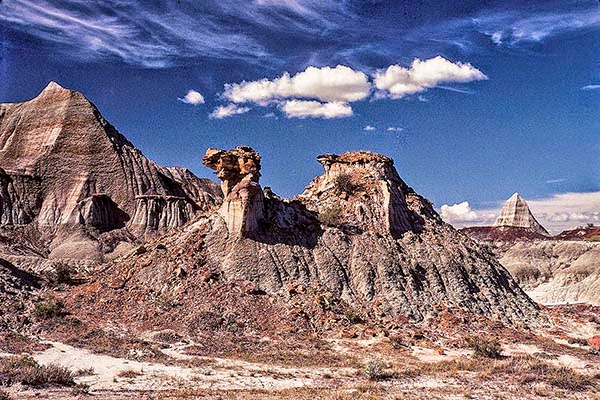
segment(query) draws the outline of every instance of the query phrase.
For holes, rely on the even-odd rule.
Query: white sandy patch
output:
[[[267,389],[280,389],[315,386],[325,375],[338,376],[348,376],[354,374],[355,370],[351,368],[288,368],[231,359],[193,357],[198,360],[207,360],[206,367],[193,368],[157,363],[134,361],[107,355],[95,354],[85,349],[76,348],[59,342],[43,341],[53,347],[32,355],[41,364],[55,363],[75,371],[82,369],[94,368],[94,375],[77,377],[76,382],[88,384],[92,391],[109,391],[162,390],[181,387],[201,389],[219,389],[226,390],[260,388]],[[122,378],[117,375],[123,370],[133,370],[141,374],[132,378]],[[171,354],[176,358],[181,358],[181,348],[173,348],[165,354]]]
[[[446,360],[450,360],[462,357],[469,356],[472,352],[468,350],[458,349],[444,349],[444,354],[439,354],[435,349],[425,348],[417,346],[412,346],[412,356],[416,357],[419,361],[430,363],[442,361]]]

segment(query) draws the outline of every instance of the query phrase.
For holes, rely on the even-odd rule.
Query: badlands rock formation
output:
[[[43,254],[17,251],[4,240],[2,252],[16,263],[30,263],[48,258],[83,259],[92,262],[102,261],[104,253],[114,250],[118,243],[162,232],[185,223],[196,215],[213,207],[221,200],[217,186],[208,180],[199,179],[185,169],[162,167],[148,159],[111,125],[105,120],[95,106],[80,93],[51,82],[36,98],[22,103],[0,104],[0,221],[4,235],[12,242],[21,242],[35,236]]]
[[[503,205],[500,216],[495,221],[494,226],[499,227],[511,227],[527,229],[545,235],[549,234],[546,230],[535,218],[531,212],[525,199],[518,194],[520,193],[514,193]]]
[[[537,307],[523,292],[505,269],[484,248],[443,222],[428,200],[414,192],[399,176],[390,158],[367,152],[355,152],[339,155],[329,154],[318,157],[326,172],[313,180],[302,194],[293,200],[281,199],[269,189],[259,187],[260,156],[249,147],[238,147],[229,151],[209,149],[203,159],[204,164],[215,170],[222,183],[224,202],[220,209],[211,214],[198,217],[194,223],[171,232],[147,246],[148,253],[132,254],[108,267],[90,288],[82,288],[80,302],[94,292],[94,298],[110,299],[123,293],[145,299],[148,293],[157,293],[175,303],[186,303],[185,294],[205,298],[213,282],[249,282],[249,293],[274,295],[293,287],[317,287],[321,301],[331,305],[340,300],[358,310],[396,318],[401,316],[418,321],[435,314],[443,307],[458,308],[509,322],[525,321],[537,315]],[[95,304],[91,298],[86,304]]]
[[[491,247],[501,264],[505,266],[533,299],[544,304],[584,302],[600,306],[600,232],[598,228],[590,227],[567,231],[551,237],[533,216],[524,199],[516,193],[505,204],[494,226],[490,227],[476,227],[464,228],[463,232],[474,239]]]

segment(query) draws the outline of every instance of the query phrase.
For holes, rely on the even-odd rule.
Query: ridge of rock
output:
[[[314,179],[295,200],[281,199],[269,189],[261,189],[258,179],[260,172],[259,155],[247,146],[229,150],[209,149],[202,162],[215,171],[222,181],[225,200],[221,209],[197,218],[195,222],[161,237],[154,248],[143,254],[130,253],[126,258],[117,260],[100,274],[93,285],[99,292],[93,296],[113,299],[120,304],[127,300],[118,298],[123,293],[162,293],[172,297],[175,302],[184,302],[183,293],[202,296],[202,288],[217,280],[222,285],[247,282],[253,292],[274,296],[292,286],[315,287],[330,301],[342,301],[362,313],[421,321],[434,314],[442,307],[458,308],[507,322],[527,322],[538,315],[538,308],[487,250],[442,221],[429,202],[405,184],[387,157],[376,155],[354,157],[353,153],[328,157],[324,174]],[[85,301],[88,290],[83,286],[81,301]],[[153,268],[144,268],[150,262]],[[111,290],[116,286],[123,290]]]

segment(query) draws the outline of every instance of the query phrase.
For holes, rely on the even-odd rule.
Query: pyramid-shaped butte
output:
[[[548,235],[548,233],[544,227],[537,221],[531,212],[527,203],[523,197],[518,193],[514,193],[503,205],[500,216],[495,221],[494,226],[501,227],[512,227],[529,229],[541,234]]]
[[[160,233],[184,224],[197,214],[213,207],[221,200],[218,188],[212,181],[198,178],[185,169],[163,167],[148,159],[128,140],[103,118],[99,111],[82,93],[64,88],[55,82],[50,82],[38,96],[26,102],[0,104],[0,230],[7,228],[11,235],[29,225],[41,235],[40,243],[50,243],[50,258],[81,259],[100,260],[106,249],[97,240],[105,232],[121,230],[120,235],[127,239]],[[5,249],[0,242],[0,253],[6,254]],[[16,237],[16,242],[21,243],[27,239]],[[13,262],[21,263],[21,259],[11,258]]]

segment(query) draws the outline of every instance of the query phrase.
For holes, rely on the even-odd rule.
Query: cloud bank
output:
[[[274,79],[265,78],[253,81],[243,81],[239,83],[225,83],[222,97],[234,104],[252,103],[263,108],[276,103],[287,118],[323,118],[327,119],[348,117],[354,115],[350,103],[367,99],[373,93],[374,87],[379,90],[376,98],[398,99],[437,87],[442,83],[463,83],[488,79],[486,75],[469,63],[453,62],[439,56],[424,61],[416,58],[408,68],[395,64],[375,74],[372,79],[364,72],[343,65],[319,67],[310,66],[293,76],[287,72]],[[387,131],[399,131],[399,128],[392,127]],[[457,90],[462,93],[466,91]]]
[[[446,222],[453,223],[461,223],[475,221],[479,220],[479,216],[471,208],[468,201],[464,201],[464,202],[452,205],[445,204],[441,206],[441,216]]]
[[[351,102],[361,100],[367,97],[370,92],[370,84],[366,75],[362,72],[354,70],[346,66],[339,65],[333,68],[329,67],[318,68],[311,66],[305,70],[293,76],[286,72],[279,78],[272,80],[264,79],[256,81],[225,85],[224,97],[236,103],[250,102],[264,104],[275,99],[292,98],[306,98],[315,99],[327,102]]]

